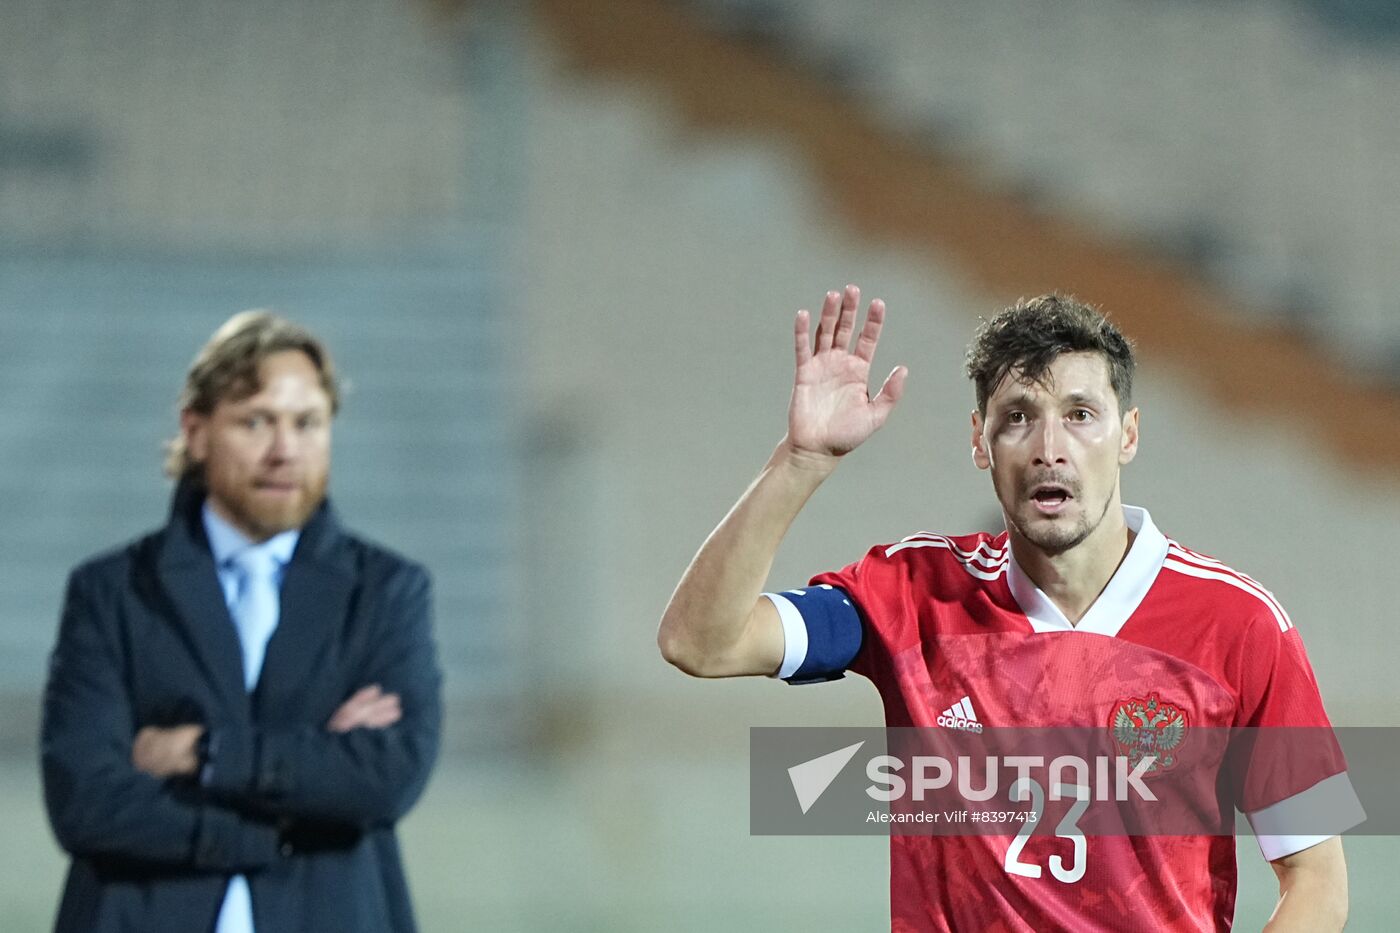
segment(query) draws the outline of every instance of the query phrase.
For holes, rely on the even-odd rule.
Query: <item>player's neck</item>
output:
[[[1077,625],[1103,591],[1126,556],[1136,536],[1126,525],[1121,506],[1115,498],[1097,528],[1079,545],[1059,553],[1047,553],[1013,530],[1008,537],[1018,566],[1060,610],[1071,624]]]

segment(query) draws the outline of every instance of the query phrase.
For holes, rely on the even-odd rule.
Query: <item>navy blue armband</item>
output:
[[[861,647],[863,632],[861,618],[847,592],[826,583],[777,593],[763,593],[777,608],[783,627],[785,641],[784,660],[776,676],[794,685],[839,680]]]

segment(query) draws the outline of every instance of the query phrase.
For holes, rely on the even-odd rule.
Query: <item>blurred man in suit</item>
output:
[[[340,405],[335,369],[323,345],[309,331],[264,312],[244,312],[226,322],[196,356],[181,395],[180,435],[172,442],[167,468],[177,485],[165,527],[78,566],[70,578],[44,701],[42,756],[46,803],[55,834],[73,859],[55,926],[58,931],[281,933],[285,931],[409,931],[415,926],[393,826],[421,794],[436,756],[441,722],[440,679],[431,632],[431,590],[425,569],[344,530],[327,498],[332,419]]]

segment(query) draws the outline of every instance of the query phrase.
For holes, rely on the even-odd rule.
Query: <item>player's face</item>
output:
[[[324,499],[330,466],[331,404],[314,363],[301,351],[285,351],[268,356],[259,367],[259,391],[245,399],[220,401],[209,416],[185,411],[182,421],[191,458],[203,463],[210,504],[219,514],[254,540],[264,540],[280,532],[301,527]]]
[[[1111,507],[1119,506],[1119,470],[1136,455],[1138,410],[1120,415],[1105,359],[1097,353],[1065,353],[1054,360],[1044,384],[1025,384],[1009,374],[988,398],[986,417],[973,413],[973,457],[979,468],[989,470],[1009,528],[1049,555],[1062,553],[1090,537]]]

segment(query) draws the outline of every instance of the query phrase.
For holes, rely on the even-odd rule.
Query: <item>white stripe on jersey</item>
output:
[[[950,550],[963,568],[971,575],[977,578],[990,581],[997,579],[1005,572],[1009,552],[1003,550],[985,556],[979,553],[985,546],[985,542],[975,550],[970,552],[955,545],[949,537],[940,535],[931,535],[927,538],[918,537],[907,539],[886,549],[884,556],[888,557],[905,548],[935,547]]]
[[[991,546],[991,539],[985,539],[973,551],[969,552],[958,550],[962,553],[972,555],[985,551],[988,559],[995,560],[1003,556],[1007,548],[1004,546],[995,548]],[[931,532],[918,532],[902,539],[902,543],[924,540],[937,539],[951,542],[949,536],[944,534]]]
[[[1291,619],[1275,595],[1252,577],[1226,565],[1220,561],[1194,551],[1169,539],[1169,555],[1174,556],[1179,560],[1207,569],[1212,569],[1234,576],[1250,586],[1263,600],[1269,604],[1276,618],[1280,617],[1284,630],[1293,626]]]
[[[1276,596],[1256,580],[1216,559],[1197,552],[1174,541],[1169,541],[1169,548],[1174,550],[1179,558],[1191,563],[1232,574],[1257,589],[1288,622],[1289,627],[1293,626],[1291,620]]]
[[[1187,563],[1175,556],[1169,556],[1163,563],[1163,568],[1168,568],[1187,575],[1204,579],[1211,579],[1226,583],[1254,596],[1266,606],[1277,621],[1281,631],[1287,631],[1292,624],[1271,599],[1266,597],[1260,589],[1247,583],[1235,574],[1208,569],[1191,563]]]

